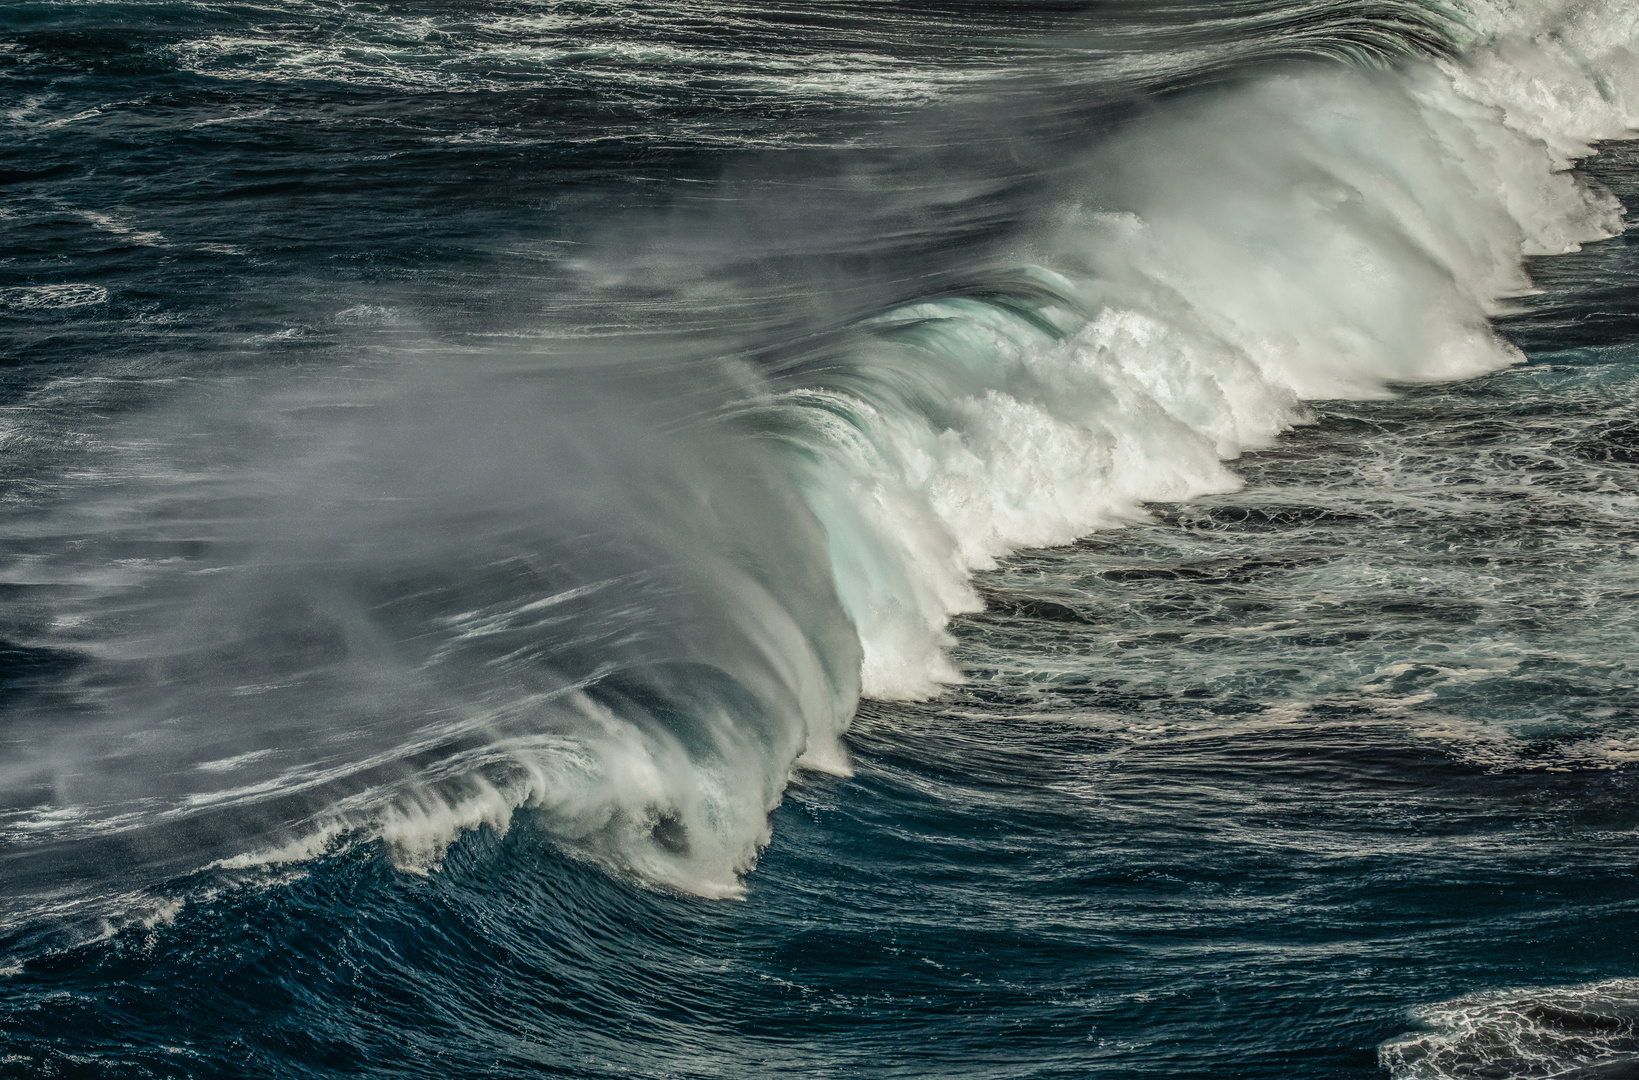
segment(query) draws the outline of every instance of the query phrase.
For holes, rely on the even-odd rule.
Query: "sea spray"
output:
[[[62,907],[80,886],[142,888],[211,863],[228,871],[310,857],[346,843],[379,838],[399,867],[425,872],[462,831],[485,824],[504,829],[516,808],[531,807],[569,849],[618,873],[705,895],[733,895],[768,833],[767,819],[799,758],[806,768],[847,770],[838,737],[857,699],[858,646],[834,599],[819,532],[786,481],[727,430],[689,414],[687,397],[594,371],[547,381],[509,364],[418,365],[409,359],[382,371],[356,369],[189,395],[103,427],[100,458],[130,471],[81,477],[71,506],[51,508],[35,525],[81,538],[11,570],[61,592],[54,636],[88,658],[56,694],[12,704],[12,729],[30,737],[2,766],[7,791],[49,793],[49,801],[9,815],[12,918]]]

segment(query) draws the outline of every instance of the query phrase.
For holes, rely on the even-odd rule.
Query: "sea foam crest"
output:
[[[968,575],[1017,547],[1056,544],[1142,514],[1145,503],[1233,489],[1237,481],[1223,463],[1303,420],[1303,399],[1382,396],[1392,384],[1467,378],[1522,359],[1487,323],[1529,288],[1524,256],[1564,252],[1622,230],[1622,209],[1612,196],[1567,171],[1569,161],[1635,128],[1634,4],[1576,6],[1474,5],[1471,49],[1456,60],[1412,64],[1388,73],[1318,68],[1279,74],[1220,95],[1176,104],[1087,153],[1080,199],[1037,230],[1035,268],[1019,272],[1011,288],[905,306],[862,325],[843,356],[826,355],[790,374],[772,403],[801,453],[800,477],[827,534],[840,596],[863,638],[865,694],[881,698],[917,698],[958,677],[946,654],[948,618],[981,606]]]
[[[1628,137],[1639,124],[1639,45],[1635,39],[1636,6],[1626,0],[1605,3],[1598,0],[1488,0],[1463,5],[1466,21],[1484,41],[1457,61],[1439,65],[1458,92],[1475,101],[1499,109],[1506,126],[1544,142],[1562,168],[1591,152],[1593,141]]]
[[[1639,1064],[1639,980],[1617,979],[1583,986],[1527,989],[1489,993],[1418,1008],[1413,1015],[1424,1028],[1381,1045],[1378,1059],[1395,1080],[1444,1080],[1457,1077],[1507,1077],[1522,1080],[1557,1077],[1614,1078],[1633,1075]]]

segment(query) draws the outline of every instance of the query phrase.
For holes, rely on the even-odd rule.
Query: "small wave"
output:
[[[1617,979],[1578,987],[1507,991],[1471,996],[1417,1009],[1413,1015],[1427,1028],[1382,1044],[1378,1059],[1395,1080],[1618,1080],[1639,1075],[1639,980]]]
[[[107,302],[108,290],[100,286],[84,283],[63,283],[50,285],[21,287],[0,290],[0,303],[19,310],[61,309],[95,305]]]

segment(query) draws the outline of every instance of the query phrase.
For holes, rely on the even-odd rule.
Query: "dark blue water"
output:
[[[1411,3],[1162,5],[359,5],[294,1],[271,5],[21,3],[0,14],[0,350],[0,1075],[83,1077],[347,1076],[1614,1077],[1639,1075],[1639,670],[1639,245],[1612,199],[1639,209],[1639,144],[1611,139],[1631,85],[1623,5],[1518,25]],[[1495,86],[1562,85],[1562,113]],[[1556,41],[1598,74],[1596,93],[1557,67]]]

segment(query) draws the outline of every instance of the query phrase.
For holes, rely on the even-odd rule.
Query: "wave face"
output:
[[[802,445],[825,462],[807,484],[827,531],[842,598],[863,640],[865,692],[878,697],[917,698],[958,677],[943,652],[948,617],[978,608],[968,575],[1020,547],[1052,545],[1143,515],[1143,505],[1231,489],[1237,482],[1221,462],[1267,444],[1301,418],[1303,399],[1380,396],[1388,385],[1467,377],[1508,366],[1520,358],[1486,323],[1529,289],[1521,254],[1562,253],[1621,231],[1621,206],[1562,171],[1566,162],[1510,119],[1504,104],[1462,91],[1479,80],[1453,64],[1378,76],[1352,71],[1288,74],[1170,109],[1107,140],[1077,165],[1076,197],[1036,239],[1042,262],[992,284],[995,295],[939,297],[898,308],[851,327],[853,342],[781,366],[783,391]],[[1612,110],[1599,134],[1625,132],[1626,114]]]
[[[1394,950],[1475,930],[1440,890],[1536,890],[1554,903],[1501,908],[1488,985],[1609,978],[1619,971],[1518,966],[1616,902],[1609,852],[1630,827],[1632,554],[1635,259],[1625,237],[1639,115],[1639,7],[1523,0],[1142,4],[485,4],[371,8],[294,0],[251,6],[23,2],[0,14],[9,186],[0,304],[8,328],[0,541],[0,1074],[191,1075],[554,1070],[575,1075],[965,1074],[1278,1075],[1307,1059],[1349,1076],[1415,1000],[1453,999],[1379,1057],[1394,1075],[1622,1075],[1629,1022],[1618,982],[1560,994],[1468,997],[1458,967],[1414,976]],[[1317,1012],[1279,1038],[1246,1026],[1314,1006],[1346,1034],[1320,1040]],[[1359,993],[1303,972],[1346,955]]]

